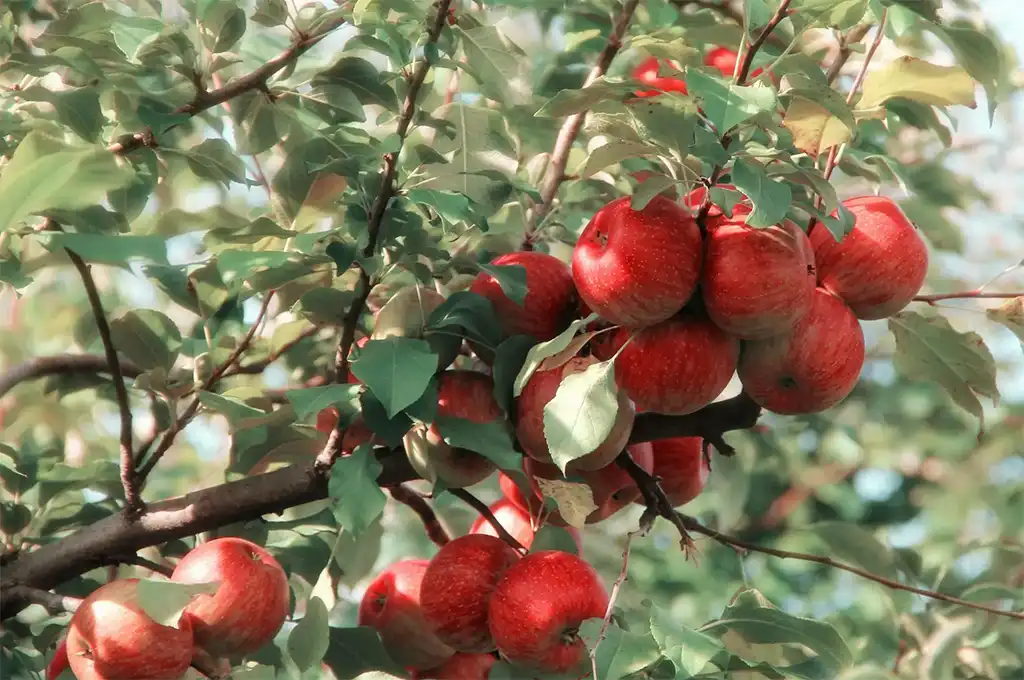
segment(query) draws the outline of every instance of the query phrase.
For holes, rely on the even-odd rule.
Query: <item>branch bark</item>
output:
[[[528,552],[527,548],[511,535],[504,526],[500,523],[487,505],[481,501],[469,491],[461,489],[449,489],[449,493],[458,498],[478,512],[481,516],[485,518],[495,531],[500,538],[521,554],[525,554]]]
[[[14,585],[2,591],[4,598],[10,597],[23,600],[28,604],[38,604],[42,606],[52,615],[57,615],[65,613],[73,613],[81,604],[83,599],[69,596],[63,596],[50,591],[21,585]]]
[[[390,495],[397,501],[407,506],[417,514],[423,524],[428,537],[436,545],[440,547],[450,542],[451,538],[432,507],[427,500],[402,484],[388,488]]]
[[[106,361],[113,379],[113,384],[120,413],[120,432],[119,453],[120,477],[125,496],[125,511],[128,517],[134,517],[144,505],[141,499],[134,464],[131,408],[117,352],[112,339],[110,327],[105,314],[100,297],[89,267],[78,254],[69,249],[65,248],[67,255],[79,273],[82,280],[105,352]]]
[[[552,209],[555,197],[564,179],[569,155],[576,138],[582,128],[586,115],[585,111],[568,117],[560,128],[549,164],[540,191],[542,201],[533,208],[527,223],[523,246],[524,250],[531,250],[536,227]],[[626,0],[614,24],[606,44],[583,84],[585,88],[606,73],[613,59],[620,49],[632,17],[640,0]]]
[[[106,356],[86,354],[81,355],[71,354],[35,357],[13,367],[0,376],[0,399],[22,382],[55,375],[94,374],[110,373],[110,367]],[[121,360],[120,366],[123,377],[134,378],[142,373],[141,368],[127,360]]]

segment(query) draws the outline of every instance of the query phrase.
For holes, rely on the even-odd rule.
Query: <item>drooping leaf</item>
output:
[[[304,419],[309,416],[331,406],[337,406],[343,418],[350,418],[360,411],[359,396],[361,389],[359,385],[329,385],[285,391],[285,397],[294,408],[297,419]]]
[[[426,340],[399,337],[368,341],[351,366],[352,373],[373,392],[384,406],[389,418],[418,400],[426,389],[437,368],[438,358]]]
[[[387,497],[375,481],[383,468],[373,453],[372,447],[364,444],[358,447],[352,454],[339,457],[332,468],[327,491],[332,502],[332,509],[339,524],[354,537],[358,538],[381,514],[387,501]]]
[[[986,309],[986,316],[990,319],[1004,325],[1010,330],[1021,340],[1022,348],[1024,348],[1024,296],[1018,296],[1005,302],[996,309]]]
[[[852,138],[851,129],[838,118],[831,114],[827,109],[808,99],[801,97],[794,97],[784,114],[783,123],[793,136],[793,143],[798,149],[816,157],[833,147],[846,142]]]
[[[790,207],[792,200],[792,191],[788,183],[774,181],[766,173],[763,167],[758,164],[742,160],[736,160],[731,175],[733,184],[749,198],[754,208],[745,221],[750,226],[760,228],[768,227],[783,221]]]
[[[521,265],[496,265],[485,263],[478,264],[480,270],[489,274],[497,280],[505,296],[520,305],[524,304],[527,293],[527,281],[526,268]]]
[[[690,90],[702,103],[702,107],[708,119],[714,124],[720,137],[733,127],[750,119],[759,113],[772,111],[777,103],[774,89],[758,84],[751,86],[740,86],[724,82],[693,69],[688,69],[686,81]]]
[[[523,457],[515,451],[511,434],[505,424],[499,420],[486,423],[478,423],[462,418],[439,416],[434,421],[445,440],[450,446],[476,452],[487,458],[503,469],[514,470],[520,469]]]
[[[138,599],[140,605],[149,617],[162,625],[177,628],[184,608],[199,594],[214,594],[220,586],[220,582],[212,582],[193,584],[166,580],[140,579],[138,583]]]
[[[644,601],[650,612],[650,627],[652,636],[657,642],[665,656],[673,663],[677,672],[676,677],[688,677],[699,674],[710,660],[724,650],[722,643],[713,637],[686,627],[680,622],[674,620],[668,613],[649,600]]]
[[[565,351],[572,343],[579,329],[592,322],[596,319],[598,315],[594,314],[584,319],[573,320],[565,331],[550,340],[536,344],[530,349],[514,383],[513,396],[518,397],[533,374],[547,358],[555,356]]]
[[[658,644],[650,633],[640,634],[624,630],[614,623],[609,621],[604,638],[596,647],[595,655],[598,677],[604,680],[617,680],[641,671],[655,663],[661,656]],[[603,625],[602,619],[589,619],[580,626],[580,634],[592,650]]]
[[[330,632],[328,622],[329,612],[323,601],[318,597],[311,597],[307,600],[305,615],[289,633],[287,645],[289,655],[299,670],[304,671],[320,663],[330,644]]]
[[[170,370],[177,356],[181,341],[180,332],[172,320],[160,312],[153,310],[138,310],[129,312],[109,322],[111,337],[117,350],[129,358],[144,370],[159,368]]]
[[[963,105],[973,109],[976,105],[975,94],[976,83],[961,66],[940,66],[913,57],[905,56],[897,59],[881,69],[869,71],[863,83],[862,94],[857,103],[858,111],[868,112],[882,106],[891,98],[898,97],[936,106]]]

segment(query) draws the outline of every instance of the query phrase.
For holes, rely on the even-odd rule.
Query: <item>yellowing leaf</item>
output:
[[[544,435],[550,449],[552,460],[563,472],[568,463],[596,450],[609,437],[616,419],[619,407],[612,361],[593,363],[581,372],[564,376],[555,395],[544,407]]]
[[[784,116],[783,125],[792,133],[794,145],[799,149],[815,157],[833,147],[851,140],[852,132],[848,126],[822,106],[808,99],[794,96]]]
[[[973,332],[962,333],[954,330],[946,319],[940,316],[927,316],[914,312],[902,312],[889,319],[889,327],[895,338],[897,347],[894,364],[907,377],[939,384],[948,392],[955,402],[983,421],[983,411],[978,395],[985,396],[998,402],[999,394],[996,382],[996,369],[993,357],[980,335]]]
[[[560,515],[569,525],[579,529],[584,528],[586,519],[597,507],[593,500],[593,493],[588,485],[564,480],[550,480],[536,476],[536,481],[543,495],[552,498],[556,501]]]
[[[1018,337],[1024,346],[1024,296],[1019,296],[1007,301],[997,308],[986,310],[986,316],[990,319],[1004,325]]]
[[[857,105],[858,112],[880,108],[887,100],[898,97],[936,106],[961,105],[975,109],[975,82],[962,67],[954,66],[941,66],[911,57],[901,57],[880,70],[869,73],[865,79],[861,97]]]

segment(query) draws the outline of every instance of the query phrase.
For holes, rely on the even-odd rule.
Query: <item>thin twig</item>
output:
[[[689,534],[681,516],[675,510],[674,506],[661,486],[659,478],[650,474],[634,461],[627,449],[618,456],[616,463],[628,473],[640,491],[647,509],[645,515],[659,516],[669,520],[676,528],[680,536],[680,545],[683,551],[689,556],[696,546]]]
[[[442,546],[450,542],[451,538],[432,507],[427,500],[404,485],[397,485],[388,489],[391,496],[397,501],[407,506],[417,514],[423,523],[427,535],[434,544]]]
[[[980,290],[916,296],[913,300],[917,302],[925,302],[929,304],[934,304],[935,302],[954,299],[1011,299],[1019,297],[1024,297],[1024,291],[1019,292],[999,293],[985,293]]]
[[[384,155],[381,188],[371,209],[367,227],[368,239],[362,255],[369,259],[375,254],[383,218],[391,200],[395,196],[399,156],[414,116],[418,97],[432,63],[425,53],[412,75],[396,128],[398,140],[397,149]],[[342,383],[346,380],[348,373],[349,354],[354,343],[358,322],[365,310],[373,285],[370,275],[365,268],[361,268],[357,286],[358,292],[343,320],[343,327],[335,358],[335,382]],[[314,474],[324,475],[331,469],[340,452],[344,427],[340,418],[314,463]],[[437,4],[437,13],[428,32],[425,47],[437,43],[446,22],[452,0],[440,0]]]
[[[295,346],[304,340],[316,335],[320,328],[319,326],[311,325],[300,332],[295,338],[284,344],[269,354],[267,358],[244,365],[237,365],[226,371],[222,377],[227,377],[242,374],[258,374],[263,372],[269,365],[273,363]]]
[[[323,30],[311,35],[299,34],[289,48],[277,56],[271,59],[253,72],[230,81],[222,87],[211,91],[198,90],[193,101],[178,108],[174,113],[187,115],[192,117],[247,92],[266,88],[269,79],[293,63],[303,54],[344,23],[341,19],[330,22]],[[143,147],[157,145],[152,129],[141,132],[127,135],[107,147],[110,152],[122,155]],[[171,125],[166,131],[177,126]]]
[[[589,652],[594,680],[601,680],[598,674],[597,665],[597,649],[606,637],[614,611],[615,605],[622,587],[628,578],[628,571],[632,542],[634,538],[647,536],[653,525],[654,515],[649,511],[645,511],[641,517],[638,529],[627,533],[623,554],[621,570],[612,587],[609,594],[609,600],[598,636]]]
[[[113,561],[119,564],[131,565],[143,568],[169,578],[173,575],[174,568],[170,566],[161,564],[138,555],[132,555],[113,558]]]
[[[497,519],[488,506],[476,497],[470,492],[464,489],[448,489],[449,493],[458,498],[477,511],[481,516],[485,518],[496,532],[498,536],[521,554],[525,554],[529,551],[516,539],[507,530]]]
[[[535,205],[528,218],[523,245],[523,249],[527,250],[531,249],[536,227],[550,212],[559,189],[564,180],[570,152],[577,136],[582,128],[586,115],[585,111],[570,115],[560,128],[543,182],[540,190],[541,202]],[[587,87],[605,74],[614,58],[620,49],[639,0],[626,0],[617,18],[607,41],[585,81],[583,87]]]
[[[939,592],[908,585],[879,575],[858,567],[840,562],[825,556],[782,550],[754,544],[710,529],[691,517],[680,515],[682,523],[689,531],[707,536],[721,544],[740,550],[765,554],[784,559],[794,559],[824,565],[851,573],[893,589],[909,592],[929,598],[965,607],[1019,620],[1024,620],[1024,612],[1008,611],[965,600]]]
[[[18,584],[4,589],[5,597],[15,598],[43,606],[51,615],[58,615],[64,613],[72,613],[80,606],[83,599],[69,596],[63,596],[53,592]]]
[[[150,403],[150,410],[153,423],[149,436],[138,446],[134,455],[134,459],[136,467],[142,461],[155,444],[162,430],[159,426],[159,420],[157,416],[157,409],[160,402],[158,396],[155,392],[151,391],[147,393]]]
[[[169,450],[178,434],[195,417],[201,405],[201,392],[210,390],[223,376],[227,370],[231,367],[248,348],[263,321],[275,291],[269,291],[265,297],[256,318],[246,335],[226,361],[220,364],[202,384],[201,388],[183,412],[165,433],[154,451],[138,471],[138,478],[144,481],[165,453]]]
[[[131,408],[119,359],[112,339],[110,327],[105,314],[100,297],[91,273],[90,268],[78,254],[65,247],[69,258],[79,273],[86,291],[104,349],[106,358],[113,380],[113,384],[120,412],[120,442],[119,446],[120,476],[125,496],[125,513],[130,518],[135,517],[144,506],[140,496],[134,464]]]
[[[826,74],[827,83],[831,85],[836,79],[854,51],[851,46],[860,42],[867,34],[870,31],[871,23],[855,26],[847,35],[842,35],[839,39],[839,48],[837,57],[830,66]]]

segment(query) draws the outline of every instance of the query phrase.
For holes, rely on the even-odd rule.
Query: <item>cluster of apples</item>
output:
[[[176,565],[170,580],[187,584],[217,584],[214,592],[195,595],[172,625],[164,625],[149,616],[139,601],[139,578],[117,579],[102,586],[85,598],[73,615],[67,632],[47,670],[47,680],[54,680],[69,666],[77,680],[165,680],[182,677],[198,655],[226,668],[230,659],[236,659],[256,651],[272,640],[283,624],[290,610],[290,592],[287,576],[278,561],[263,548],[245,539],[227,536],[203,543],[187,553]]]
[[[605,616],[609,598],[605,585],[594,569],[578,555],[556,550],[543,550],[523,556],[498,537],[474,531],[445,544],[431,560],[411,559],[396,562],[379,574],[366,591],[359,607],[359,624],[376,628],[390,656],[418,680],[485,680],[499,655],[527,672],[566,673],[584,669],[588,650],[577,632],[584,621]]]

